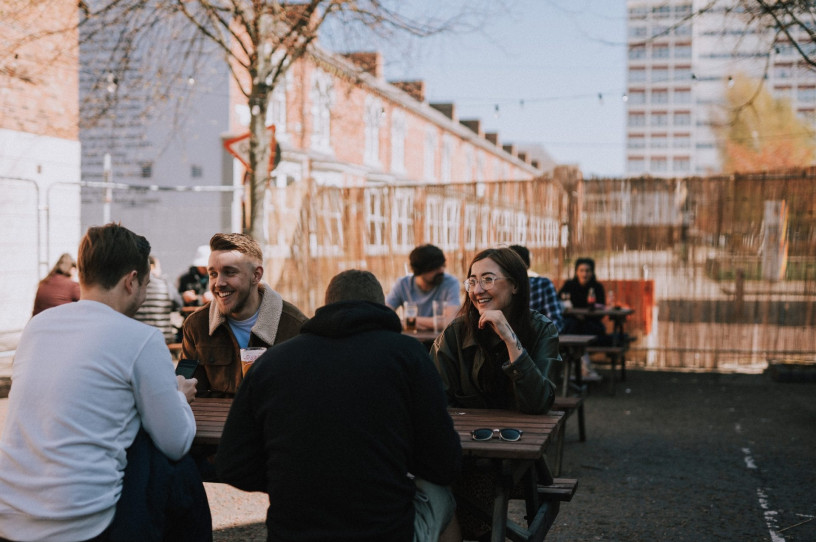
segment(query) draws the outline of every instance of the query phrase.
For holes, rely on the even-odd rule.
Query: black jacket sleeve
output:
[[[238,390],[231,407],[224,429],[216,457],[216,471],[220,480],[244,491],[267,491],[266,472],[262,428],[253,414],[253,384],[250,371]]]
[[[443,388],[441,379],[427,353],[423,351],[416,365],[415,377],[412,386],[412,412],[414,441],[413,445],[414,455],[410,470],[413,475],[441,485],[450,485],[458,475],[461,465],[461,447],[459,435],[455,430],[450,416],[447,410],[447,400]]]

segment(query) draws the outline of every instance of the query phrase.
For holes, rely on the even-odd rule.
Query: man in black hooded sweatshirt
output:
[[[450,527],[443,537],[459,535],[453,517],[455,503],[447,487],[460,471],[461,445],[447,410],[441,380],[423,344],[402,334],[398,316],[384,304],[383,287],[371,272],[350,269],[335,276],[327,288],[325,304],[302,327],[301,334],[270,349],[250,368],[236,395],[222,437],[216,461],[219,479],[243,490],[267,492],[270,500],[266,523],[269,541],[403,541],[422,540],[437,540],[444,529]]]

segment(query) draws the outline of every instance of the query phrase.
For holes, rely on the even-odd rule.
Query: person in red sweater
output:
[[[76,264],[70,254],[64,252],[47,276],[40,281],[35,298],[32,317],[46,309],[66,303],[78,301],[80,297],[80,290],[79,283],[72,278],[72,270],[76,268]]]

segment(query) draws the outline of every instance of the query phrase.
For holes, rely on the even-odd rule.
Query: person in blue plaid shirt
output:
[[[511,245],[510,248],[516,252],[523,260],[528,270],[528,274],[530,285],[530,308],[539,312],[546,316],[553,322],[560,333],[563,331],[564,324],[563,309],[557,295],[556,290],[551,280],[536,273],[530,270],[530,256],[529,251],[526,247],[519,245]]]

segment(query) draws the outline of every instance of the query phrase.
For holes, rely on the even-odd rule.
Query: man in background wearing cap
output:
[[[460,285],[458,280],[452,275],[445,273],[446,259],[442,250],[432,244],[426,244],[415,248],[409,255],[409,261],[413,274],[404,276],[397,280],[386,298],[386,305],[395,310],[407,302],[416,303],[418,309],[416,329],[434,329],[433,314],[433,301],[441,301],[444,307],[443,326],[447,324],[454,316],[460,304]]]
[[[181,295],[185,306],[200,306],[212,300],[212,294],[209,290],[209,283],[207,269],[210,252],[210,247],[207,245],[202,245],[197,248],[196,254],[191,265],[188,272],[184,274],[179,278],[178,291]]]

